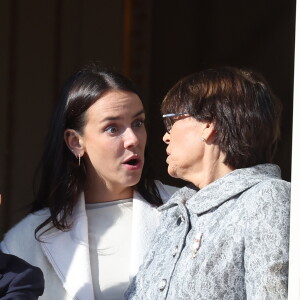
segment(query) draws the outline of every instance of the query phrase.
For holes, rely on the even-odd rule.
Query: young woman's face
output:
[[[95,178],[108,189],[116,191],[132,186],[138,183],[140,179],[144,162],[144,153],[147,135],[144,125],[145,117],[144,109],[141,100],[135,93],[124,91],[113,90],[106,93],[87,110],[85,117],[86,123],[81,138],[81,142],[83,146],[85,160],[87,167],[87,180],[95,181]]]

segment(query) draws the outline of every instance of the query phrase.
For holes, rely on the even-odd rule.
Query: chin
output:
[[[126,185],[128,186],[132,186],[130,187],[134,186],[139,183],[139,182],[141,178],[141,176],[134,176],[136,177],[132,177],[127,180],[126,181]]]
[[[178,178],[179,178],[177,175],[176,169],[172,168],[169,166],[168,169],[168,173],[171,177]]]

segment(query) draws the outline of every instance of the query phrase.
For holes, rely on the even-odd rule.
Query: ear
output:
[[[83,142],[81,136],[76,130],[72,129],[66,129],[64,133],[64,139],[67,146],[70,150],[76,157],[83,156],[84,152],[84,147]]]
[[[210,122],[205,122],[204,121],[203,126],[202,136],[207,142],[210,138],[211,140],[214,136],[215,131],[215,127],[214,123]]]

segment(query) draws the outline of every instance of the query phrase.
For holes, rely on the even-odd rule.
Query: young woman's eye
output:
[[[136,120],[133,124],[134,127],[143,127],[144,126],[144,122],[146,121],[142,120]]]
[[[105,128],[105,131],[112,134],[117,132],[117,127],[115,126],[107,126],[109,127]]]

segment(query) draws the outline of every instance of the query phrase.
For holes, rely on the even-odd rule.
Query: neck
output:
[[[84,189],[85,201],[87,203],[107,202],[124,199],[132,198],[133,194],[133,187],[129,186],[114,185],[112,184],[109,185],[97,176],[94,176],[93,179],[88,180]]]
[[[87,188],[84,190],[85,200],[86,203],[91,203],[108,202],[125,199],[130,198],[132,198],[133,194],[133,188],[131,187],[127,187],[121,190],[121,189],[117,192],[115,188],[113,191],[109,189],[106,189],[102,187],[103,188],[95,189]]]
[[[132,198],[133,194],[133,186],[123,186],[119,184],[108,183],[100,177],[98,175],[93,168],[89,168],[87,172],[87,177],[85,186],[84,190],[85,202],[88,203],[109,202],[123,199]]]
[[[234,169],[229,166],[225,165],[223,162],[225,158],[225,155],[216,148],[217,151],[212,152],[208,155],[206,156],[200,169],[201,171],[200,173],[196,174],[193,184],[200,188],[202,188],[222,177],[234,170]]]
[[[206,170],[205,174],[207,175],[206,178],[206,182],[204,182],[205,185],[201,187],[203,187],[207,185],[224,176],[234,170],[223,163],[219,163],[221,164],[216,164],[211,166],[210,168]]]

